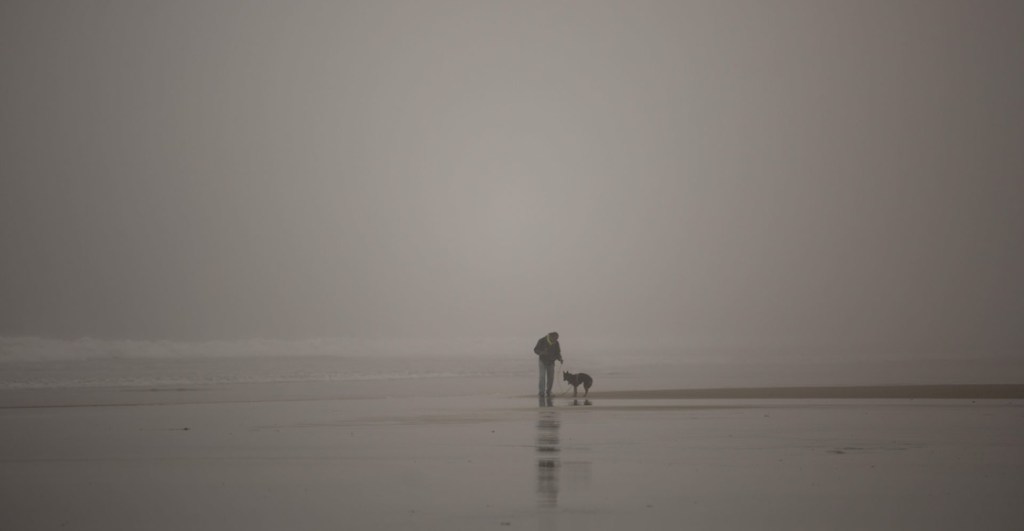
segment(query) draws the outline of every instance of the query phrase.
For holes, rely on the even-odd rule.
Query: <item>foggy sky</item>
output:
[[[558,329],[565,340],[590,335],[681,338],[692,345],[841,345],[899,349],[949,349],[965,353],[1024,347],[1024,6],[1014,1],[819,1],[503,2],[5,1],[0,8],[0,335],[161,339],[537,335]]]

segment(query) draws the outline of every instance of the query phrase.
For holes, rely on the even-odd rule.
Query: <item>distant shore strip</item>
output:
[[[834,386],[717,388],[595,391],[588,395],[593,398],[636,399],[1019,399],[1024,398],[1024,384],[946,384],[938,385]]]

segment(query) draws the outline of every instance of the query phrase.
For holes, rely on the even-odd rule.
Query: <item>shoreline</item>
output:
[[[1024,398],[1024,384],[930,384],[922,385],[831,386],[803,386],[669,389],[592,391],[587,398],[632,399],[1019,399]]]

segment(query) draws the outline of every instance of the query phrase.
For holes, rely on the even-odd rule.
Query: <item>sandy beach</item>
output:
[[[593,391],[587,399],[556,395],[549,405],[535,397],[464,389],[454,382],[410,380],[390,383],[304,384],[276,383],[178,388],[5,390],[0,393],[0,496],[4,501],[3,529],[618,529],[1020,529],[1024,524],[1018,501],[1024,490],[1024,385],[745,388]],[[503,390],[521,382],[507,381],[480,387]]]

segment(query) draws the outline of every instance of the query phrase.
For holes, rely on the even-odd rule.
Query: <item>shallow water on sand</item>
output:
[[[376,387],[332,391],[329,385],[259,384],[177,390],[37,390],[20,398],[29,402],[43,398],[66,407],[25,407],[10,403],[11,391],[1,393],[0,496],[6,501],[5,522],[13,529],[324,529],[484,529],[488,528],[589,529],[1020,529],[1024,524],[1018,503],[1024,487],[1024,405],[1021,401],[647,400],[554,397],[550,408],[536,398],[489,392],[518,382],[492,382],[472,394],[439,393],[436,386],[410,380],[381,394]]]
[[[643,394],[639,390],[739,387],[991,383],[1021,383],[1015,362],[937,361],[925,364],[876,359],[855,363],[688,360],[654,356],[576,356],[565,368],[590,373],[595,379],[591,397],[574,399],[560,380],[550,405],[533,397],[536,366],[532,357],[494,355],[353,355],[112,358],[10,357],[0,360],[0,498],[4,500],[3,529],[325,529],[480,529],[493,528],[586,529],[1024,529],[1018,501],[1024,492],[1024,402],[1018,398],[996,400],[824,399],[817,395],[778,400],[734,393],[729,399],[685,398],[678,392]]]

